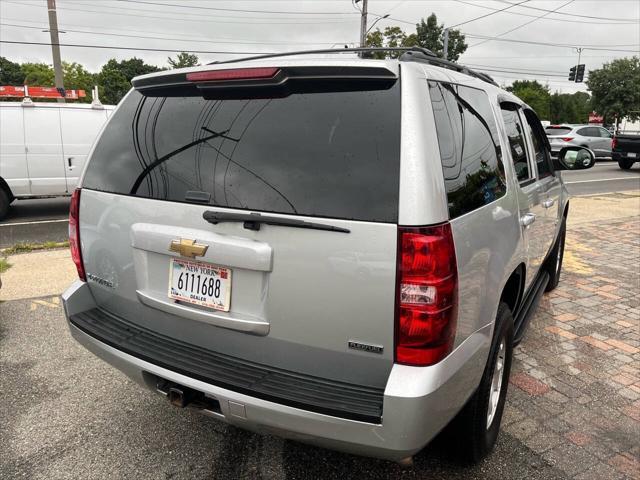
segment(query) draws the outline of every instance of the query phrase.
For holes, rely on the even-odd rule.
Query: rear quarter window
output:
[[[397,222],[398,210],[400,154],[400,109],[399,82],[395,81],[388,89],[301,93],[282,98],[207,100],[201,97],[146,97],[134,89],[111,118],[92,155],[83,182],[83,187],[112,193],[179,202],[184,202],[196,192],[200,198],[209,198],[208,205],[258,211],[381,222]]]
[[[443,170],[450,218],[454,218],[486,205],[503,196],[506,192],[506,186],[496,123],[486,93],[481,90],[464,86],[440,82],[428,81]]]
[[[561,127],[546,127],[545,132],[547,136],[550,136],[565,135],[571,132],[572,130],[571,128]]]

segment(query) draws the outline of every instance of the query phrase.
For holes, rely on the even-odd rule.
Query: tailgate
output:
[[[95,150],[84,178],[80,212],[82,250],[90,286],[100,308],[136,326],[213,354],[312,378],[383,388],[393,362],[394,320],[400,138],[399,84],[395,77],[379,82],[348,81],[335,88],[314,84],[283,95],[234,93],[233,98],[187,94],[145,96],[133,90],[112,117]],[[271,222],[243,221],[242,215],[270,216]],[[224,217],[224,221],[211,221],[212,216]]]

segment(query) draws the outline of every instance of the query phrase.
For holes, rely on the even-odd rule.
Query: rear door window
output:
[[[552,175],[553,171],[551,167],[550,154],[547,145],[548,145],[546,137],[545,137],[539,120],[533,111],[527,109],[524,111],[530,136],[531,137],[534,151],[536,165],[539,179]]]
[[[593,127],[586,127],[578,130],[577,131],[578,134],[583,136],[592,137],[599,137],[600,135],[598,129]]]
[[[464,86],[440,82],[429,81],[429,89],[434,116],[447,195],[450,218],[454,218],[481,207],[503,196],[506,191],[505,180],[496,124],[486,93],[481,90]]]
[[[381,222],[397,222],[398,210],[400,154],[400,107],[399,82],[395,81],[388,89],[300,93],[281,98],[207,100],[201,97],[146,97],[134,89],[111,118],[93,153],[83,183],[83,188],[178,202],[200,197],[208,205],[248,210]]]
[[[501,107],[502,114],[509,142],[513,162],[518,181],[521,183],[527,182],[533,179],[533,175],[527,158],[526,143],[523,125],[517,107],[510,104],[503,104]]]

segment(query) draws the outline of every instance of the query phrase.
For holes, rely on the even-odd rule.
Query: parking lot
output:
[[[242,431],[190,410],[178,410],[159,396],[144,390],[76,344],[68,333],[58,295],[74,279],[75,272],[66,250],[45,251],[8,257],[12,266],[3,276],[4,285],[0,295],[0,379],[5,400],[0,407],[0,422],[3,426],[0,447],[0,478],[154,478],[232,479],[239,478],[291,479],[306,478],[443,478],[612,479],[640,478],[640,371],[640,301],[637,295],[640,287],[640,194],[634,190],[596,196],[576,197],[572,201],[564,269],[560,287],[545,298],[516,354],[502,430],[495,452],[477,467],[462,467],[455,462],[455,442],[438,439],[417,456],[412,470],[391,463],[343,454],[273,437]]]

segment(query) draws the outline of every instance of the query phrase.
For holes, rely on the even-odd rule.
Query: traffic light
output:
[[[576,66],[574,66],[570,68],[570,70],[568,80],[571,81],[578,83],[583,81],[585,70],[585,64],[579,64]]]

